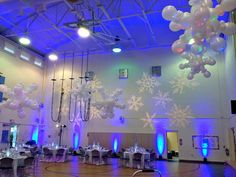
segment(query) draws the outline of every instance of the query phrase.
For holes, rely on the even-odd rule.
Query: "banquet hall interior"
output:
[[[26,177],[30,176],[43,177],[121,177],[147,176],[164,177],[236,177],[236,27],[236,0],[39,0],[0,0],[0,177]]]

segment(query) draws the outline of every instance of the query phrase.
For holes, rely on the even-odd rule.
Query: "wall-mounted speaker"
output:
[[[236,114],[236,100],[231,100],[231,114]]]

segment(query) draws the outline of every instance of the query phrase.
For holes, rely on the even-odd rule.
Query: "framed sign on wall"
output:
[[[127,79],[128,77],[128,69],[119,69],[119,79]]]

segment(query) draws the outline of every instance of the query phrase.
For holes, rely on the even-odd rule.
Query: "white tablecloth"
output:
[[[99,160],[101,163],[99,164],[101,164],[105,163],[102,161],[102,156],[108,152],[109,150],[102,149],[97,151],[99,151]],[[92,153],[93,149],[87,149],[86,152],[87,155],[89,155],[89,163],[93,164],[92,163]]]
[[[133,168],[133,156],[135,152],[131,152],[125,151],[124,154],[124,158],[129,158],[129,165],[127,165],[131,168]],[[148,152],[139,152],[142,154],[141,163],[141,167],[139,168],[144,168],[145,162],[146,159],[150,159],[150,153]]]
[[[13,159],[13,164],[12,164],[14,175],[14,177],[17,177],[17,167],[19,166],[23,166],[24,164],[24,160],[25,158],[26,160],[27,156],[19,156],[15,157],[8,157]],[[0,158],[1,159],[4,157]]]
[[[65,162],[66,158],[66,153],[67,155],[68,148],[55,148],[47,147],[53,154],[53,156],[51,160],[49,161],[46,162]],[[62,159],[59,160],[61,161],[57,161],[56,155],[58,150],[59,149],[64,149],[65,150],[63,155]]]

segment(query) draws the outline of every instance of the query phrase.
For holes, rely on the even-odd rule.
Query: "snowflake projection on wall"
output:
[[[182,94],[185,88],[192,88],[192,89],[198,86],[199,84],[196,80],[192,79],[194,80],[189,80],[183,75],[185,74],[179,74],[179,75],[169,82],[170,83],[173,90],[172,93],[175,94]]]
[[[142,120],[144,124],[143,128],[148,127],[150,127],[153,131],[154,127],[153,124],[158,122],[158,121],[153,119],[156,117],[156,113],[153,113],[151,116],[147,111],[146,113],[146,117],[142,119],[140,120]]]
[[[101,82],[97,77],[96,75],[95,75],[92,81],[89,82],[90,84],[91,89],[95,91],[96,93],[101,87],[102,89],[102,85]]]
[[[152,98],[156,100],[155,105],[156,106],[163,106],[161,107],[166,108],[166,105],[173,100],[169,97],[169,92],[163,92],[159,90],[158,89],[157,95]]]
[[[143,75],[141,79],[137,81],[136,82],[138,86],[139,84],[139,92],[141,93],[145,91],[147,91],[152,94],[155,87],[159,87],[160,85],[160,84],[157,80],[157,79],[152,77],[146,73],[143,73]]]
[[[133,110],[138,111],[144,104],[142,102],[142,97],[138,97],[134,95],[133,94],[130,98],[130,99],[127,100],[128,105],[128,109],[131,110]]]
[[[99,109],[93,106],[92,105],[90,111],[91,119],[100,119],[102,116],[102,110]]]
[[[181,106],[174,104],[172,109],[171,110],[168,114],[168,116],[171,118],[170,121],[172,127],[174,125],[180,128],[183,128],[190,123],[190,118],[193,118],[192,113],[189,106],[186,106],[185,108]]]

